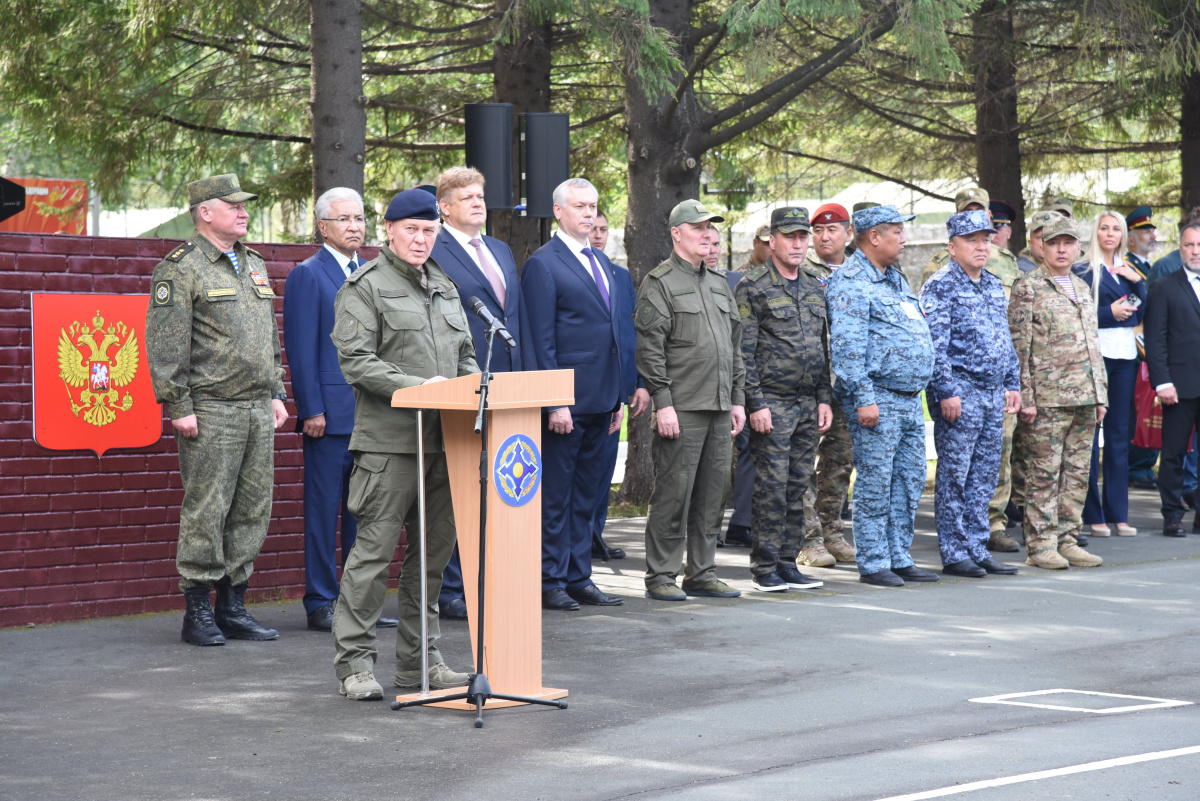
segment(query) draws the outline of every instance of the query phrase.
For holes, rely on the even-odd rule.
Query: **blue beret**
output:
[[[390,203],[384,215],[384,220],[391,221],[406,219],[437,220],[441,217],[438,212],[437,202],[433,195],[422,189],[417,188],[403,191],[396,194]]]
[[[996,232],[989,221],[987,212],[977,209],[968,211],[959,212],[949,217],[946,224],[949,236],[966,236],[981,231],[992,233]]]
[[[861,232],[873,227],[883,224],[910,222],[916,215],[901,215],[894,205],[880,205],[858,210],[853,213],[853,226],[856,232]]]

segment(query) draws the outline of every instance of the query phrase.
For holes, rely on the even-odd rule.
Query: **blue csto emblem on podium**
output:
[[[534,442],[527,435],[517,434],[505,440],[500,447],[493,463],[493,479],[498,494],[506,504],[516,507],[523,506],[535,496],[540,485],[542,466],[540,454]]]

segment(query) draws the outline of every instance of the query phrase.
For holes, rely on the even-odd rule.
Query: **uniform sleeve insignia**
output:
[[[178,247],[165,257],[165,260],[173,262],[178,262],[187,254],[197,247],[193,242],[188,241]]]
[[[669,273],[672,268],[671,262],[664,262],[652,270],[648,275],[657,279],[658,278]]]
[[[351,315],[348,314],[343,316],[339,319],[334,332],[339,340],[348,341],[354,338],[358,331],[358,320]]]
[[[747,302],[744,301],[738,304],[738,310],[741,318],[745,319],[750,317],[752,313],[751,305]]]
[[[1027,318],[1027,311],[1023,308],[1019,308],[1017,309],[1013,309],[1011,313],[1013,325],[1021,325],[1025,323]]]
[[[643,299],[639,304],[637,310],[637,322],[644,326],[648,326],[655,322],[661,316],[659,312],[652,302],[647,299]]]
[[[173,281],[169,280],[159,280],[154,283],[152,297],[153,307],[162,307],[174,305]]]
[[[920,300],[920,307],[926,316],[934,313],[938,306],[938,298],[932,293],[924,293]]]

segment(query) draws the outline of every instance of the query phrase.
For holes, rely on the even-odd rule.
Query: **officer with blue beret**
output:
[[[930,332],[914,294],[898,264],[905,242],[902,225],[914,217],[901,215],[893,205],[881,205],[853,213],[856,250],[843,267],[833,274],[826,287],[831,330],[832,372],[839,377],[834,389],[850,428],[857,479],[854,489],[853,520],[857,563],[863,583],[896,588],[908,581],[937,582],[938,574],[916,567],[909,553],[914,533],[915,511],[924,488],[926,474],[925,433],[920,394],[932,377],[934,357]]]
[[[989,239],[994,230],[985,211],[973,210],[953,214],[947,221],[950,260],[924,284],[919,301],[930,330],[934,349],[934,373],[926,393],[938,456],[935,490],[935,517],[945,574],[973,578],[994,574],[1014,574],[1018,569],[993,560],[987,547],[990,532],[988,509],[999,475],[1006,413],[1014,416],[1020,409],[1019,365],[1009,332],[1004,287],[999,278],[985,269],[990,254]]]

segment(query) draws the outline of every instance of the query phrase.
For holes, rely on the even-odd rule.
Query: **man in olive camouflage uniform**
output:
[[[846,502],[853,469],[853,455],[852,442],[845,416],[836,398],[831,396],[832,424],[821,436],[817,451],[816,480],[810,482],[804,496],[804,512],[805,532],[803,548],[796,560],[798,564],[816,567],[828,567],[838,562],[855,563],[855,549],[845,538],[841,512]],[[839,204],[829,203],[818,208],[812,218],[812,241],[801,269],[819,279],[823,286],[845,262],[849,255],[848,246],[853,234],[849,213]]]
[[[744,427],[744,367],[738,346],[741,322],[726,279],[706,269],[702,259],[708,254],[711,223],[724,221],[693,199],[679,203],[669,216],[673,249],[671,256],[645,276],[639,291],[635,315],[638,338],[636,365],[656,407],[652,447],[656,479],[646,526],[646,596],[659,601],[683,601],[689,596],[734,598],[741,593],[715,577],[715,549],[729,478],[732,438]],[[683,568],[685,549],[687,561],[681,588],[674,582]]]
[[[1051,569],[1099,566],[1103,559],[1080,548],[1076,538],[1082,529],[1082,509],[1086,495],[1094,433],[1104,415],[1107,402],[1107,377],[1097,338],[1097,316],[1089,286],[1069,269],[1078,254],[1078,235],[1073,221],[1061,216],[1045,224],[1043,231],[1045,265],[1020,277],[1014,285],[1008,311],[1010,332],[1020,362],[1023,441],[1020,457],[1024,460],[1026,481],[1025,532],[1028,565]]]
[[[272,506],[274,433],[287,419],[279,337],[272,290],[261,255],[242,244],[249,217],[244,204],[258,196],[241,191],[237,176],[228,173],[188,184],[189,205],[196,230],[188,241],[172,251],[154,270],[146,330],[147,355],[157,401],[164,404],[175,431],[184,493],[180,514],[177,566],[187,605],[181,639],[197,645],[222,645],[226,639],[268,640],[279,637],[277,631],[260,625],[244,608],[244,598],[254,561],[266,537]],[[215,618],[208,593],[215,587],[218,593]]]
[[[735,268],[735,271],[743,274],[765,263],[770,253],[769,247],[770,225],[763,225],[757,229],[751,243],[751,251],[745,262]]]
[[[348,448],[356,455],[348,490],[348,508],[359,523],[355,544],[345,562],[332,627],[336,655],[335,668],[340,693],[353,701],[382,698],[382,689],[372,673],[377,657],[376,629],[386,593],[389,567],[404,525],[409,534],[398,591],[399,607],[394,685],[405,688],[421,687],[421,613],[428,619],[429,686],[437,688],[466,685],[469,676],[446,667],[435,644],[440,635],[438,605],[443,573],[455,546],[456,530],[438,412],[425,412],[422,432],[416,429],[416,411],[391,407],[391,395],[397,390],[479,372],[466,316],[456,286],[429,256],[438,232],[436,198],[419,188],[397,193],[385,213],[388,242],[373,260],[358,268],[336,293],[333,338],[342,372],[355,393],[355,425]],[[425,455],[426,559],[427,597],[420,598],[420,545],[418,519],[418,436],[423,438]]]
[[[796,567],[804,532],[803,496],[808,488],[820,433],[828,429],[831,421],[827,315],[823,283],[802,268],[811,230],[806,209],[782,206],[771,213],[770,257],[766,263],[748,272],[735,291],[742,323],[741,350],[746,372],[746,403],[751,431],[749,445],[756,475],[752,509],[752,550],[750,556],[754,587],[767,592],[822,586],[823,582],[803,576]]]

